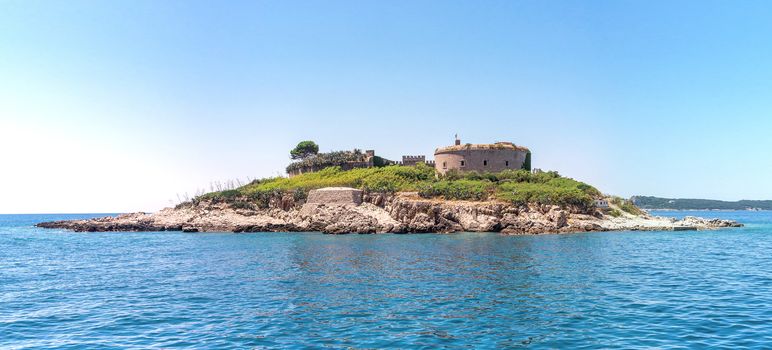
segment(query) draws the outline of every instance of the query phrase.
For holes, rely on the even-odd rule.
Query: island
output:
[[[727,201],[704,199],[676,198],[665,198],[649,196],[634,196],[630,199],[635,205],[643,209],[652,210],[724,210],[743,211],[748,210],[753,211],[768,210],[772,210],[772,200],[749,200]]]
[[[207,193],[155,213],[136,213],[84,220],[72,220],[38,223],[38,227],[67,229],[78,231],[282,232],[367,233],[446,233],[463,231],[526,234],[637,230],[698,230],[743,226],[735,221],[687,217],[681,220],[651,216],[628,200],[603,194],[593,186],[561,175],[556,172],[531,169],[531,150],[510,142],[487,144],[462,144],[457,136],[454,145],[436,148],[434,160],[426,160],[424,156],[404,156],[400,162],[378,157],[372,149],[319,153],[317,145],[311,141],[302,142],[290,152],[294,161],[286,168],[288,176],[255,180],[240,187]]]

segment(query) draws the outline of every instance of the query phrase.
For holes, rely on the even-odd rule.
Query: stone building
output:
[[[403,155],[402,157],[402,161],[401,165],[406,166],[414,166],[420,163],[426,163],[425,157],[424,155],[416,156]]]
[[[484,172],[500,172],[506,170],[513,170],[524,169],[530,171],[531,165],[531,153],[528,148],[516,145],[510,142],[498,142],[491,144],[461,144],[460,139],[456,138],[454,145],[435,149],[435,168],[438,173],[443,175],[450,170],[455,170],[463,172],[471,171]]]
[[[462,144],[456,136],[455,145],[437,148],[434,153],[435,159],[427,161],[425,155],[403,155],[401,161],[392,161],[375,155],[375,150],[357,151],[341,151],[325,153],[290,164],[286,170],[290,177],[305,173],[315,172],[331,166],[338,166],[343,170],[377,167],[392,165],[412,166],[423,164],[435,168],[438,174],[444,175],[447,171],[454,170],[462,172],[470,171],[485,172],[499,172],[505,170],[516,170],[520,169],[531,170],[531,153],[528,148],[516,145],[510,142],[498,142],[491,144]]]

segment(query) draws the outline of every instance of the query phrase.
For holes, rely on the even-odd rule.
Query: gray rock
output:
[[[209,232],[213,231],[256,232],[273,231],[277,232],[318,231],[337,234],[348,233],[404,233],[478,231],[499,231],[505,234],[530,234],[618,230],[671,230],[675,227],[686,227],[700,229],[711,229],[743,226],[735,221],[689,217],[677,221],[669,219],[644,216],[612,218],[608,216],[597,217],[590,213],[583,214],[576,208],[539,205],[516,206],[494,201],[479,202],[463,201],[447,201],[421,198],[413,193],[385,194],[364,194],[361,201],[337,198],[340,192],[333,192],[335,198],[329,197],[330,202],[318,203],[324,196],[317,196],[313,202],[303,203],[286,194],[270,199],[267,208],[259,208],[256,202],[253,209],[239,205],[237,209],[226,203],[216,202],[203,202],[162,210],[154,214],[137,213],[87,220],[77,220],[40,223],[39,227],[67,229],[86,232],[105,231],[164,231]],[[354,196],[355,192],[342,191]]]

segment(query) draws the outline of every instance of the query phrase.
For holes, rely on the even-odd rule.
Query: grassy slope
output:
[[[561,177],[555,172],[547,172],[535,174],[523,170],[481,174],[472,172],[463,174],[451,173],[441,178],[436,178],[434,168],[423,165],[413,167],[393,166],[342,171],[337,167],[327,168],[318,172],[304,174],[289,178],[280,177],[257,180],[238,189],[206,194],[195,200],[210,199],[229,201],[241,201],[245,198],[259,206],[265,206],[270,197],[280,193],[293,193],[296,198],[304,198],[309,190],[324,187],[342,186],[358,188],[370,192],[393,192],[416,191],[422,196],[428,198],[441,198],[453,200],[475,200],[498,199],[518,204],[534,203],[564,205],[575,205],[587,208],[592,207],[594,198],[601,196],[600,192],[590,185],[568,178]]]

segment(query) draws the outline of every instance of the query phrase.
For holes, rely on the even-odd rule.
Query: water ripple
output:
[[[509,237],[493,234],[415,235],[351,235],[291,234],[75,233],[31,228],[32,222],[62,218],[54,216],[0,216],[0,347],[23,348],[347,348],[526,348],[767,348],[772,344],[772,258],[768,253],[772,247],[772,214],[763,212],[721,214],[751,223],[745,229],[708,232],[633,232]]]

